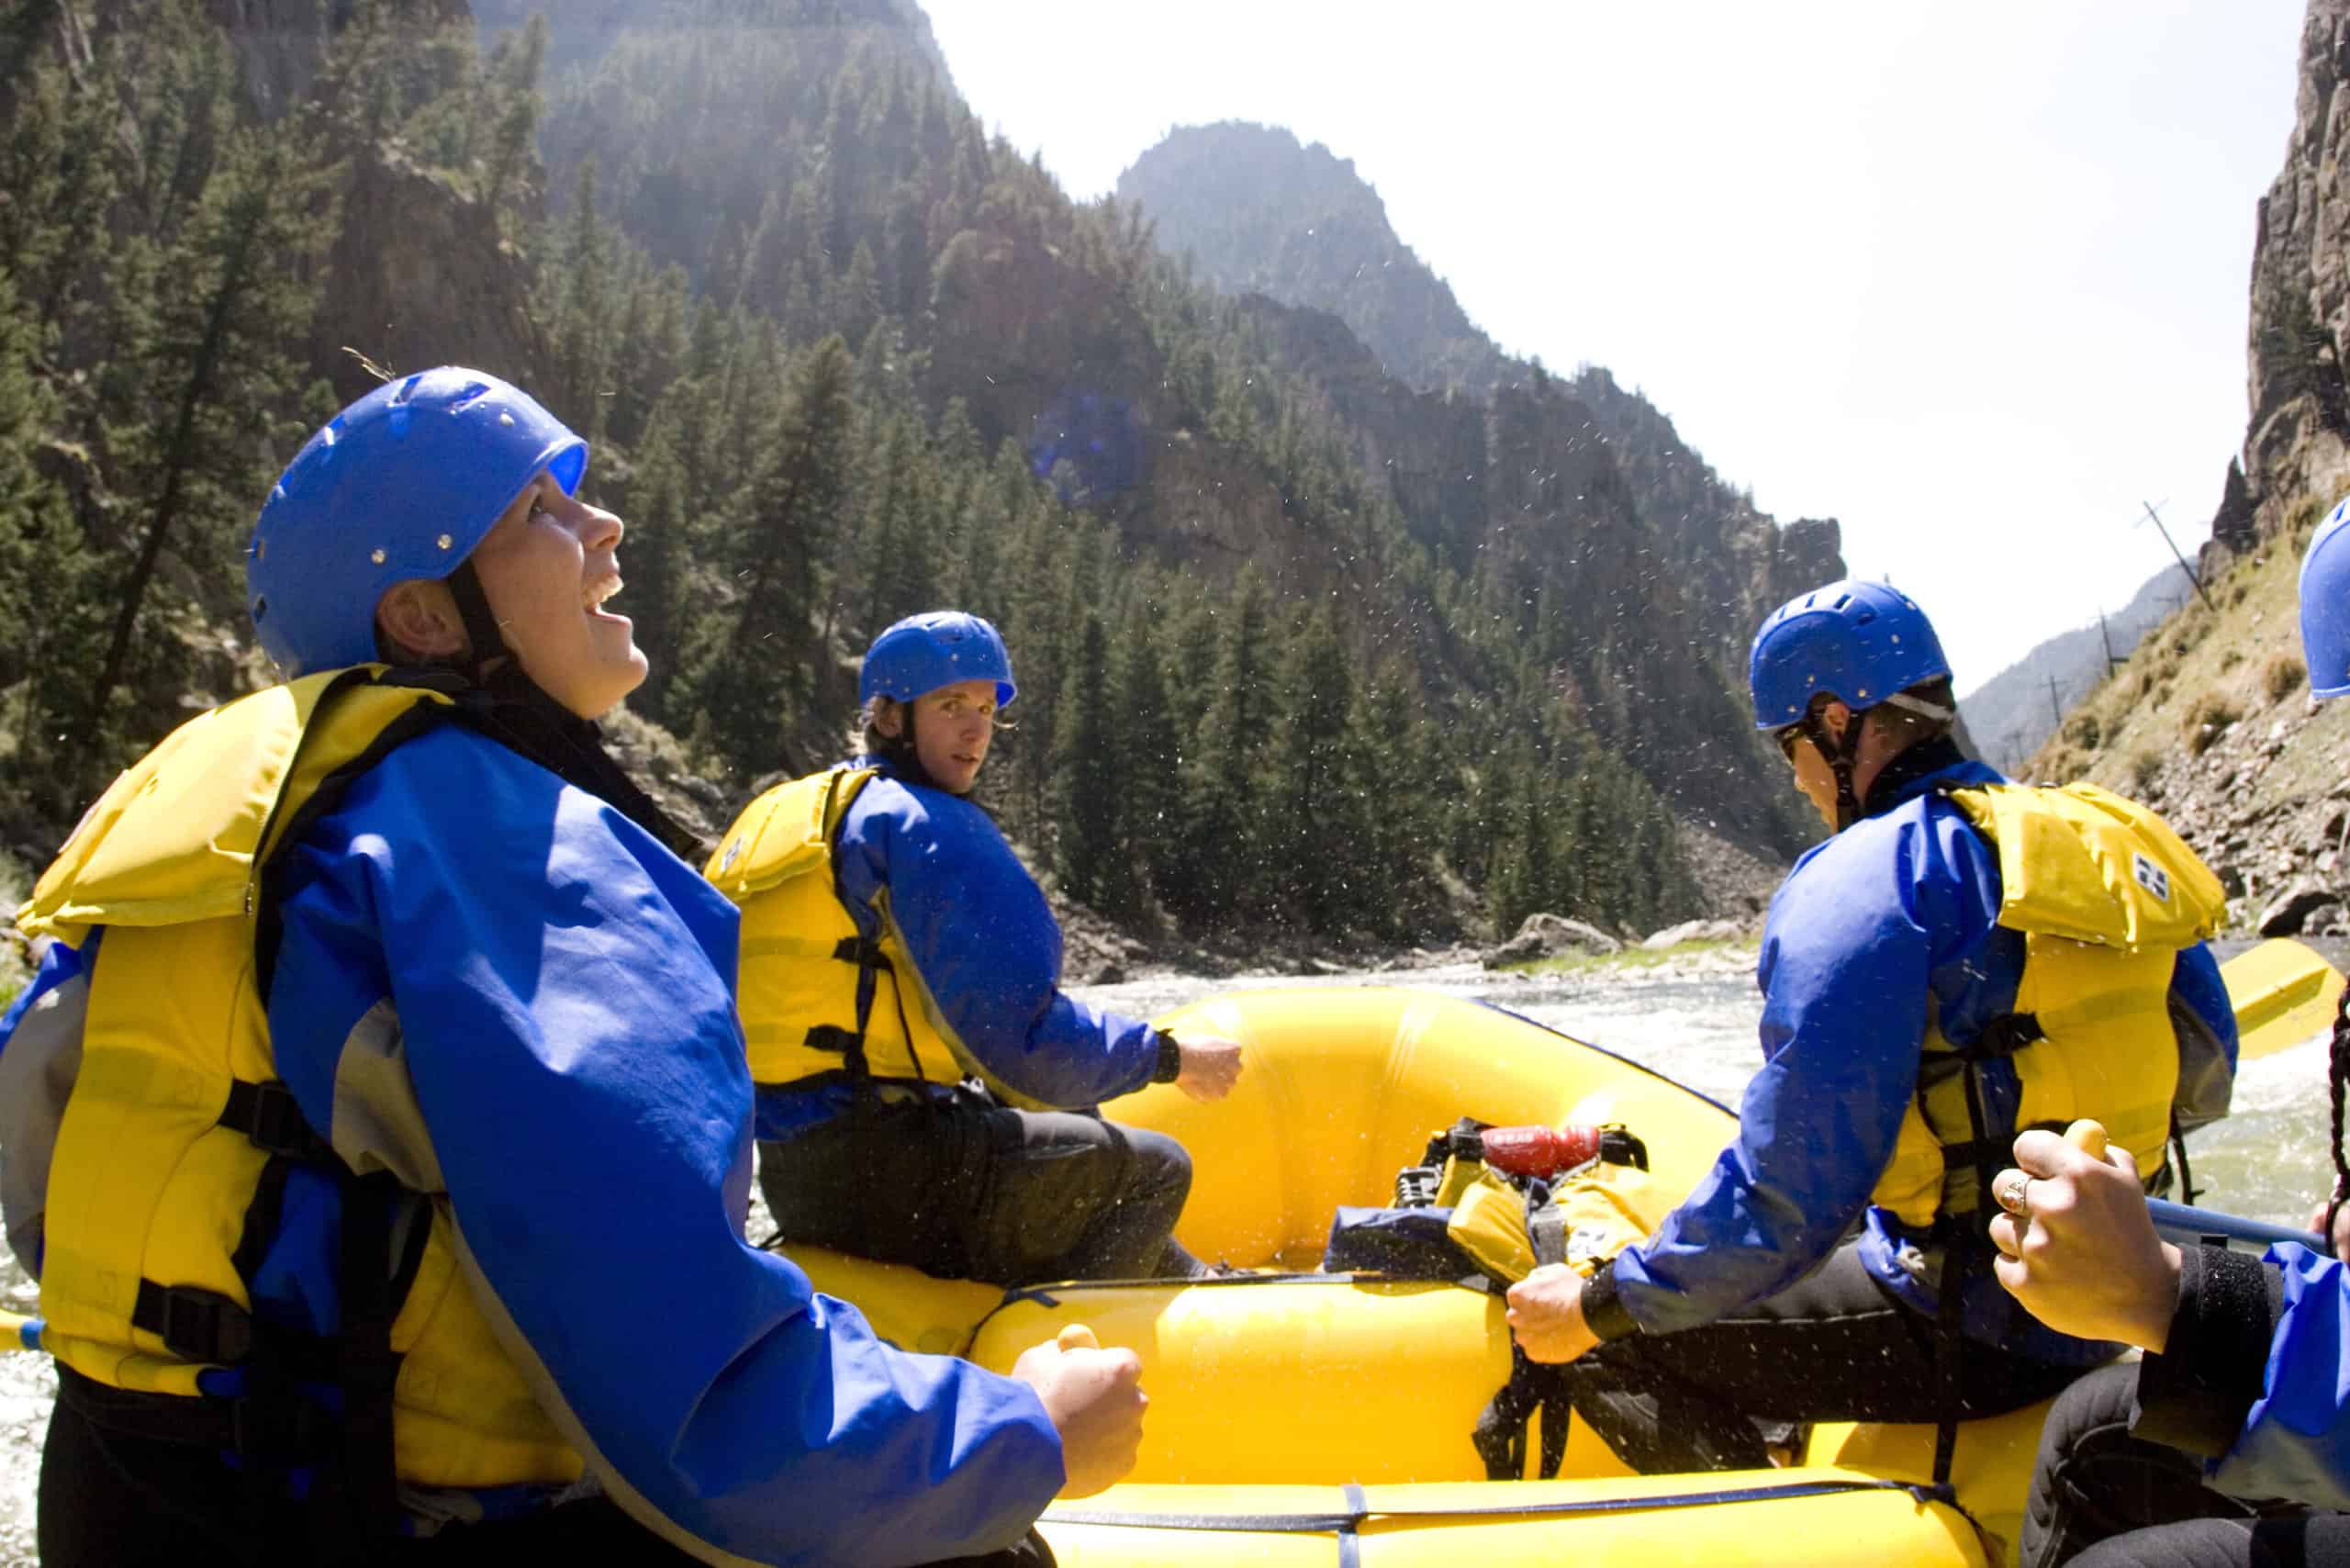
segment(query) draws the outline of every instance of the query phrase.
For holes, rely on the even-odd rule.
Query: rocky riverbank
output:
[[[2210,601],[2194,595],[2068,716],[2062,729],[2021,770],[2032,781],[2061,782],[2081,777],[2155,807],[2215,870],[2227,892],[2230,931],[2267,935],[2333,935],[2350,930],[2350,702],[2314,702],[2300,659],[2296,598],[2299,560],[2315,515],[2307,506],[2283,535],[2243,554],[2207,549],[2201,577]]]

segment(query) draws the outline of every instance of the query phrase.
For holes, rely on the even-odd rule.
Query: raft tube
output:
[[[1620,1057],[1493,1006],[1408,989],[1302,988],[1212,997],[1157,1021],[1239,1040],[1246,1068],[1232,1096],[1203,1105],[1162,1084],[1114,1103],[1115,1119],[1178,1137],[1193,1155],[1195,1183],[1176,1235],[1196,1256],[1258,1271],[1203,1282],[1088,1282],[1007,1291],[807,1249],[789,1249],[822,1290],[856,1302],[893,1342],[1008,1371],[1022,1351],[1073,1323],[1140,1355],[1150,1402],[1138,1463],[1125,1484],[1052,1509],[1043,1527],[1063,1565],[1558,1563],[1568,1546],[1612,1560],[1707,1564],[1994,1564],[2010,1555],[2045,1405],[1962,1426],[1950,1492],[1931,1488],[1932,1428],[1840,1424],[1816,1427],[1797,1468],[1639,1478],[1577,1420],[1558,1481],[1489,1481],[1469,1434],[1511,1366],[1502,1298],[1470,1286],[1315,1271],[1337,1206],[1391,1204],[1396,1171],[1419,1160],[1430,1134],[1466,1114],[1494,1125],[1624,1125],[1647,1143],[1651,1170],[1617,1172],[1617,1189],[1652,1227],[1708,1170],[1736,1126],[1728,1108]]]

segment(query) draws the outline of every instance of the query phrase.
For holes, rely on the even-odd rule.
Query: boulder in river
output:
[[[1569,952],[1611,955],[1622,951],[1621,941],[1593,925],[1552,913],[1539,913],[1528,916],[1514,937],[1483,954],[1483,964],[1489,969],[1550,958]]]
[[[2264,909],[2258,921],[2258,930],[2264,937],[2289,936],[2300,933],[2309,918],[2325,905],[2338,902],[2340,895],[2333,890],[2311,881],[2302,880],[2292,884]]]
[[[1739,923],[1725,919],[1695,919],[1676,924],[1651,934],[1639,945],[1644,949],[1653,951],[1665,950],[1691,941],[1718,941],[1733,939],[1744,935],[1744,929]]]

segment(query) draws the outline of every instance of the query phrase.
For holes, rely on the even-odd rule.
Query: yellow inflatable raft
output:
[[[1464,1286],[1315,1272],[1337,1205],[1389,1204],[1397,1170],[1420,1159],[1430,1133],[1466,1114],[1494,1125],[1623,1123],[1648,1144],[1651,1170],[1618,1173],[1614,1190],[1651,1226],[1691,1188],[1730,1137],[1735,1118],[1721,1106],[1627,1060],[1494,1007],[1409,990],[1301,989],[1214,997],[1159,1021],[1171,1028],[1189,1023],[1242,1042],[1247,1068],[1232,1097],[1203,1106],[1163,1086],[1116,1103],[1117,1118],[1178,1137],[1194,1154],[1195,1183],[1178,1237],[1195,1255],[1267,1271],[1201,1283],[1069,1283],[1011,1293],[803,1249],[792,1253],[822,1289],[854,1301],[896,1342],[1008,1370],[1021,1350],[1076,1322],[1140,1354],[1149,1404],[1140,1462],[1126,1484],[1053,1509],[1044,1527],[1062,1564],[1404,1565],[1635,1561],[1644,1564],[1990,1564],[2009,1559],[2044,1406],[1962,1427],[1953,1477],[1956,1506],[1929,1496],[1932,1428],[1841,1425],[1815,1428],[1800,1467],[1747,1473],[1638,1478],[1577,1421],[1558,1481],[1490,1482],[1469,1437],[1484,1403],[1509,1377],[1510,1342],[1500,1298]]]

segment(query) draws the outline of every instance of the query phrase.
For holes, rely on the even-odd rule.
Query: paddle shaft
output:
[[[2216,1236],[2229,1239],[2264,1244],[2286,1242],[2300,1243],[2322,1256],[2329,1254],[2328,1243],[2317,1234],[2288,1226],[2277,1226],[2199,1207],[2192,1207],[2152,1197],[2146,1200],[2149,1213],[2157,1229],[2176,1235],[2195,1238]]]

